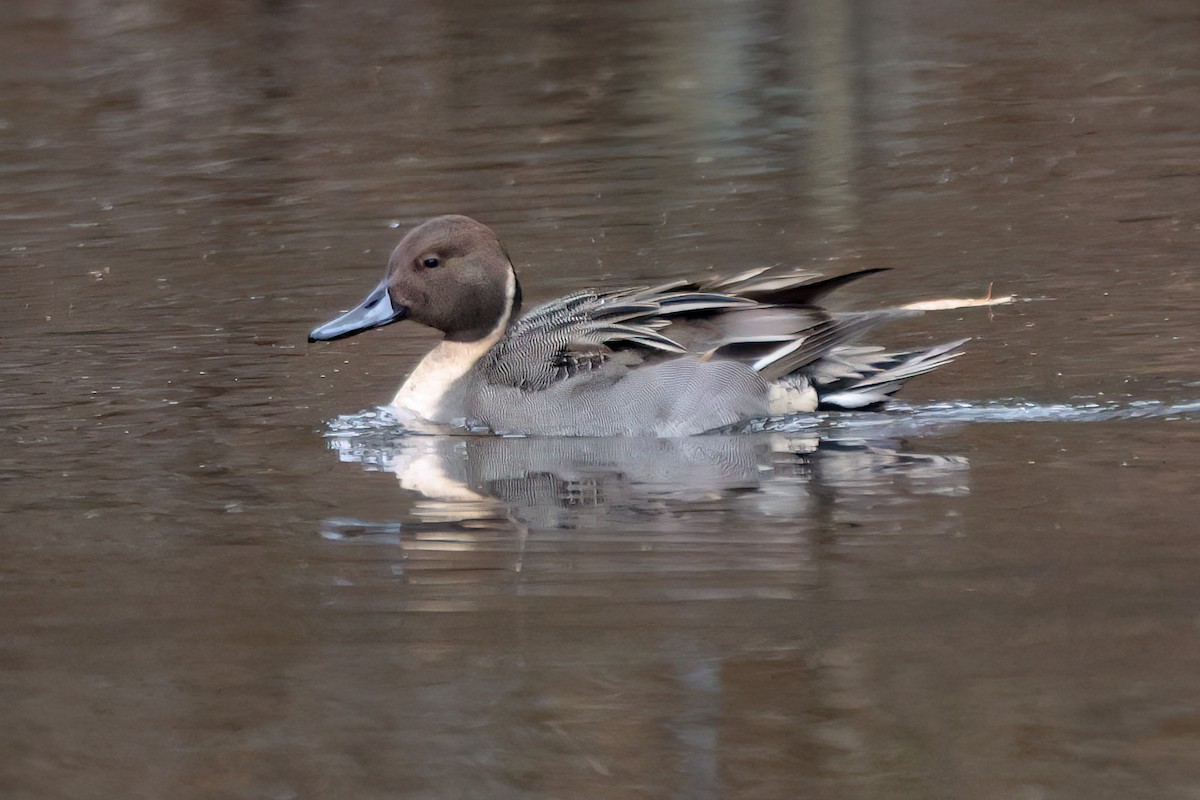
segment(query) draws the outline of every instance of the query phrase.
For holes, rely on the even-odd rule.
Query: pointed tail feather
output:
[[[805,370],[842,346],[850,343],[866,332],[889,321],[911,315],[912,312],[899,309],[886,309],[878,311],[843,313],[815,325],[794,342],[779,348],[775,352],[761,358],[751,366],[770,382],[775,381],[795,372]]]
[[[870,275],[888,271],[888,268],[869,268],[818,280],[812,280],[798,285],[792,284],[773,286],[765,282],[761,285],[751,285],[739,292],[740,295],[757,301],[783,305],[811,305],[829,293],[842,286]]]
[[[820,408],[853,410],[874,408],[883,403],[909,379],[932,371],[962,355],[961,347],[970,339],[961,339],[933,347],[927,350],[899,353],[860,353],[850,355],[849,359],[861,377],[840,379],[826,382],[817,381],[817,386]]]

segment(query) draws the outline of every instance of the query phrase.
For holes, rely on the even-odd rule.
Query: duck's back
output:
[[[755,280],[761,270],[731,278],[609,291],[585,290],[538,306],[516,320],[452,393],[455,416],[502,433],[598,436],[625,435],[682,436],[696,434],[775,413],[816,410],[819,400],[808,373],[816,369],[840,378],[862,378],[861,365],[844,367],[825,358],[864,331],[895,315],[894,311],[836,315],[805,302],[861,273],[816,282],[809,273]],[[768,302],[776,297],[797,302],[786,305]]]

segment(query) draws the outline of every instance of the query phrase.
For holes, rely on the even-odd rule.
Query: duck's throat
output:
[[[469,388],[461,383],[484,355],[503,338],[513,316],[517,313],[519,292],[514,274],[510,273],[506,291],[508,310],[486,334],[472,341],[455,341],[445,338],[419,362],[400,387],[390,405],[430,422],[448,423],[464,415],[462,410]]]

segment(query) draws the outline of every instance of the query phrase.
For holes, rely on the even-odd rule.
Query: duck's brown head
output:
[[[466,342],[482,339],[513,318],[520,306],[520,289],[509,257],[491,229],[469,217],[449,215],[430,219],[410,231],[391,254],[385,278],[357,307],[313,330],[309,335],[309,342],[335,340],[405,319],[411,319],[444,332],[448,340]]]

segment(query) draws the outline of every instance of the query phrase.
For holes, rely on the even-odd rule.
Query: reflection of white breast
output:
[[[443,456],[436,443],[419,455],[414,454],[411,458],[396,461],[393,465],[393,469],[402,488],[419,492],[428,498],[452,501],[482,502],[491,500],[467,488],[465,484],[447,475],[443,465]]]

